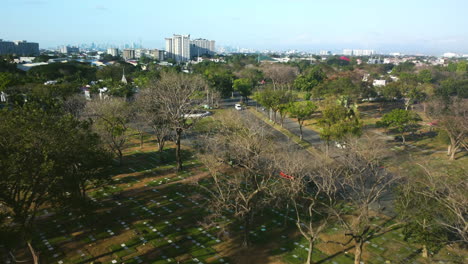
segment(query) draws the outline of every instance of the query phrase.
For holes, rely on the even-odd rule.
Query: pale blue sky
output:
[[[199,37],[216,40],[217,44],[260,49],[276,49],[280,50],[293,49],[316,51],[321,49],[338,50],[345,48],[366,48],[387,52],[396,51],[416,53],[438,54],[448,51],[468,53],[468,0],[177,0],[0,0],[0,38],[10,40],[24,39],[39,42],[41,47],[52,47],[65,44],[94,43],[138,43],[140,39],[146,48],[161,48],[164,44],[164,37],[170,36],[174,33],[191,34],[192,38]]]

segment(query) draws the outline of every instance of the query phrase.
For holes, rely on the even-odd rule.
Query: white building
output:
[[[108,48],[107,50],[107,54],[111,55],[112,56],[117,57],[119,54],[119,50],[116,48]]]
[[[445,54],[444,52],[443,57],[447,58],[451,58],[458,57],[459,55],[455,53],[449,52],[446,53]]]
[[[319,55],[326,56],[328,56],[332,54],[331,51],[323,50],[322,49],[319,53]]]
[[[167,57],[172,58],[177,62],[186,62],[186,61],[190,60],[191,56],[190,51],[190,35],[180,35],[174,34],[172,38],[166,38],[166,52]]]
[[[60,47],[59,52],[65,54],[79,53],[80,51],[78,47],[65,46],[61,46],[63,47]]]
[[[349,49],[344,49],[343,51],[343,55],[352,56],[353,54],[353,50]]]
[[[373,86],[376,87],[386,86],[386,80],[374,80],[373,82]]]
[[[376,54],[374,50],[370,50],[354,49],[355,50],[348,49],[344,49],[343,51],[343,55],[354,56],[370,56]]]
[[[202,38],[198,39],[192,40],[190,42],[191,53],[191,56],[208,55],[214,55],[215,53],[215,41],[213,40],[200,39]]]

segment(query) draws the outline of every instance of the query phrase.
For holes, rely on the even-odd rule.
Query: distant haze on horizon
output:
[[[55,47],[67,44],[75,45],[83,43],[107,43],[117,45],[141,41],[145,48],[164,48],[164,37],[169,37],[173,34],[190,34],[192,38],[204,38],[216,41],[216,45],[258,49],[283,50],[294,49],[304,51],[355,49],[373,49],[380,52],[422,53],[432,55],[440,55],[445,52],[452,52],[468,54],[468,20],[466,16],[468,0],[399,0],[387,1],[365,0],[330,0],[324,1],[300,0],[197,0],[162,1],[142,0],[125,1],[121,0],[87,0],[75,1],[53,0],[2,0],[2,9],[0,39],[9,40],[26,40],[39,43],[41,48]]]

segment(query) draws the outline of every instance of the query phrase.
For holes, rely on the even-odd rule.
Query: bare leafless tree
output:
[[[278,163],[283,172],[282,188],[275,188],[283,191],[282,195],[276,195],[279,197],[287,196],[295,209],[296,213],[296,226],[303,237],[308,241],[309,245],[307,250],[308,254],[306,264],[312,263],[312,256],[315,244],[320,235],[334,218],[334,211],[330,209],[335,206],[336,201],[335,196],[336,192],[335,175],[339,175],[342,171],[342,167],[320,159],[311,160],[311,156],[297,151],[285,153]]]
[[[128,103],[124,99],[116,98],[112,98],[104,100],[97,100],[88,102],[85,109],[84,117],[91,118],[93,121],[93,126],[95,130],[101,137],[111,151],[117,155],[120,164],[122,164],[123,158],[123,150],[128,140],[128,123],[131,113]]]
[[[468,99],[457,98],[456,97],[449,99],[449,103],[443,100],[435,100],[429,103],[429,115],[433,118],[437,120],[437,126],[441,129],[446,132],[450,140],[450,145],[449,143],[447,154],[450,158],[450,160],[454,160],[457,152],[460,148],[468,149],[468,144],[467,140],[468,132]]]
[[[75,94],[66,98],[63,102],[63,109],[77,118],[80,118],[82,115],[86,105],[86,99],[83,95],[79,94]]]
[[[239,113],[230,112],[227,117],[222,119],[216,133],[204,139],[202,150],[199,156],[201,160],[209,170],[213,182],[206,189],[211,195],[210,209],[220,214],[226,211],[231,212],[243,225],[243,243],[245,247],[249,246],[249,234],[255,214],[262,208],[271,203],[270,192],[279,179],[274,161],[275,148],[270,135],[265,128],[252,120],[242,119]]]
[[[460,241],[466,245],[468,244],[468,180],[468,172],[462,168],[458,168],[448,172],[444,172],[429,170],[427,165],[419,165],[424,168],[424,173],[419,177],[418,182],[421,185],[426,187],[413,190],[431,199],[435,199],[442,208],[445,208],[444,213],[440,213],[434,212],[437,216],[439,223],[446,227],[449,231],[458,235]]]
[[[365,136],[359,139],[355,138],[348,139],[346,148],[342,150],[340,157],[337,162],[343,167],[343,172],[339,174],[330,174],[329,176],[335,179],[329,181],[335,183],[337,197],[343,204],[352,207],[351,216],[343,214],[343,206],[334,208],[336,218],[337,217],[342,224],[346,231],[345,235],[351,237],[348,243],[353,242],[355,247],[355,257],[354,264],[360,264],[364,243],[374,236],[393,228],[393,226],[375,226],[371,224],[371,209],[378,213],[386,208],[380,206],[380,201],[385,197],[391,195],[391,189],[400,179],[399,175],[389,172],[382,167],[382,161],[387,156],[386,149],[383,142],[375,137],[369,136]]]
[[[172,127],[167,117],[161,110],[161,105],[158,100],[157,96],[159,92],[151,86],[141,90],[137,96],[135,102],[136,108],[138,108],[139,116],[148,129],[149,127],[155,137],[158,147],[158,151],[161,152],[164,148],[166,142],[170,135],[172,131]]]
[[[204,98],[200,98],[199,93],[205,91],[206,83],[200,76],[181,73],[169,72],[162,72],[159,80],[155,80],[145,89],[152,89],[152,92],[156,101],[159,105],[159,110],[164,120],[166,120],[175,133],[176,153],[177,170],[180,171],[182,169],[181,146],[181,141],[182,133],[193,125],[196,120],[193,115],[197,110]]]
[[[266,77],[272,80],[274,90],[281,89],[286,89],[290,90],[293,82],[299,72],[297,68],[295,67],[284,64],[267,64],[262,66],[262,70],[265,76]]]

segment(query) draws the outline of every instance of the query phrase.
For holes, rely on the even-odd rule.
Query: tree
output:
[[[161,109],[161,105],[158,100],[159,91],[158,93],[154,87],[154,86],[148,86],[141,90],[136,99],[135,103],[136,107],[140,112],[141,117],[141,121],[146,125],[151,128],[154,135],[156,139],[158,146],[158,151],[161,152],[163,151],[165,144],[170,135],[171,135],[172,127],[169,121]]]
[[[425,69],[421,71],[420,71],[418,75],[418,80],[423,83],[431,83],[433,80],[432,73],[429,69]]]
[[[19,234],[15,238],[26,241],[35,263],[39,263],[39,258],[35,251],[31,241],[35,230],[34,224],[39,209],[45,205],[53,205],[70,206],[86,198],[86,191],[92,182],[104,179],[100,169],[107,167],[108,156],[100,145],[99,137],[91,129],[90,124],[86,121],[79,121],[68,114],[65,114],[52,105],[38,104],[30,102],[21,107],[17,106],[0,110],[1,121],[0,123],[0,173],[0,202],[13,222],[8,222],[9,230]],[[8,246],[12,246],[13,240],[0,241]]]
[[[161,78],[149,85],[148,89],[153,89],[154,97],[160,106],[160,110],[164,120],[167,120],[175,134],[176,152],[177,171],[182,170],[181,145],[181,137],[183,132],[191,127],[197,119],[189,116],[194,113],[200,105],[201,101],[197,96],[200,92],[204,91],[207,85],[205,81],[198,76],[181,73],[168,72],[161,74]]]
[[[305,120],[311,119],[318,107],[313,103],[309,101],[303,101],[301,102],[297,102],[291,103],[288,109],[291,118],[296,118],[299,125],[300,133],[300,138],[302,141],[303,137],[303,133],[302,128]]]
[[[260,104],[266,107],[271,110],[270,114],[270,118],[277,122],[276,114],[280,109],[284,110],[284,105],[294,101],[294,96],[289,91],[285,90],[276,90],[266,89],[256,93],[255,98]],[[273,112],[273,117],[272,119],[271,112]],[[281,124],[283,120],[283,116],[282,115]],[[281,112],[284,113],[286,112]]]
[[[322,70],[320,67],[316,66],[309,70],[307,74],[302,74],[298,75],[296,79],[294,81],[294,87],[299,90],[304,91],[308,91],[308,92],[312,91],[314,87],[315,87],[321,83],[326,80],[326,75]]]
[[[231,71],[225,68],[220,67],[215,65],[217,64],[213,64],[205,70],[204,69],[203,75],[208,83],[212,90],[220,92],[222,97],[230,96],[233,89],[233,82],[234,76]]]
[[[431,207],[423,208],[424,204],[418,205],[418,209],[413,211],[422,210],[424,213],[427,209],[427,216],[431,221],[427,225],[431,224],[437,228],[432,232],[448,232],[448,238],[450,242],[460,242],[465,245],[468,243],[468,195],[466,191],[468,184],[466,180],[468,176],[467,172],[462,167],[454,166],[442,171],[437,169],[432,169],[429,164],[418,164],[422,169],[414,179],[411,179],[411,183],[409,192],[414,195],[431,203]],[[443,242],[436,238],[435,242]],[[444,230],[440,230],[441,226]],[[438,238],[444,238],[443,236]]]
[[[446,132],[450,140],[447,153],[451,160],[454,160],[458,150],[463,147],[468,150],[468,144],[466,141],[468,133],[468,99],[455,98],[450,98],[448,103],[443,99],[436,99],[429,104],[429,116],[437,120],[437,126],[442,130]]]
[[[315,244],[321,234],[329,224],[333,217],[333,211],[329,209],[336,205],[335,192],[335,187],[333,181],[329,182],[334,178],[333,175],[341,174],[341,167],[334,166],[325,161],[318,161],[315,165],[311,165],[310,161],[310,157],[304,155],[304,153],[293,152],[282,155],[278,167],[282,169],[289,178],[282,179],[280,183],[284,186],[276,189],[280,190],[278,196],[284,197],[288,197],[294,207],[296,214],[296,226],[303,237],[308,241],[309,245],[307,252],[308,256],[306,262],[308,264],[312,263],[312,258]]]
[[[361,95],[361,86],[354,84],[351,78],[346,77],[342,77],[336,79],[325,82],[320,85],[316,86],[312,91],[314,97],[319,98],[325,96],[335,96],[340,95],[347,96],[355,102]]]
[[[252,94],[252,88],[253,90],[252,82],[250,79],[244,78],[240,78],[242,79],[238,79],[234,80],[233,85],[234,91],[238,91],[241,95],[247,102],[249,96]]]
[[[277,151],[270,135],[265,128],[252,119],[241,118],[237,112],[232,112],[220,120],[220,125],[214,134],[206,137],[202,142],[202,147],[199,155],[200,159],[209,170],[211,178],[210,184],[206,187],[201,186],[210,193],[210,209],[218,216],[222,215],[226,210],[232,211],[235,218],[243,224],[243,246],[247,248],[250,244],[249,236],[255,216],[259,211],[272,203],[272,198],[270,194],[274,189],[275,181],[278,177],[276,173],[275,160]]]
[[[320,137],[326,141],[327,153],[328,153],[329,142],[332,140],[337,140],[337,141],[345,139],[347,135],[360,136],[362,132],[362,122],[359,118],[359,114],[357,110],[357,106],[349,108],[344,106],[343,105],[332,100],[329,100],[323,108],[322,111],[322,117],[318,120],[318,124],[320,128]]]
[[[406,181],[398,187],[398,195],[396,201],[396,209],[399,218],[403,225],[403,233],[405,236],[405,240],[412,239],[414,242],[422,245],[422,255],[425,259],[429,257],[429,251],[434,252],[438,250],[448,241],[447,232],[439,222],[437,215],[447,213],[437,200],[433,197],[422,195],[421,193],[427,186],[421,183],[420,170],[406,178]]]
[[[371,225],[371,207],[378,213],[386,208],[380,205],[381,200],[390,193],[391,189],[396,183],[400,181],[400,175],[387,172],[382,166],[383,160],[388,156],[385,150],[387,149],[382,141],[375,137],[367,136],[359,139],[355,138],[348,140],[346,148],[341,150],[342,157],[336,166],[342,166],[342,173],[329,175],[334,178],[329,180],[336,188],[335,192],[339,201],[341,201],[341,206],[332,207],[336,216],[345,229],[345,235],[350,237],[349,243],[354,242],[354,264],[360,264],[363,250],[364,243],[371,238],[380,235],[396,226]],[[345,212],[346,204],[353,209],[350,215]]]
[[[111,151],[118,157],[120,166],[123,162],[123,151],[128,139],[128,124],[131,114],[130,108],[129,107],[125,100],[118,98],[110,98],[112,99],[92,101],[87,103],[85,111],[87,116],[93,120],[93,126],[95,130],[101,137]]]
[[[16,83],[16,79],[14,75],[10,73],[6,72],[0,72],[0,92],[2,92],[6,90],[8,88]]]
[[[379,126],[397,130],[402,138],[403,143],[404,145],[406,141],[405,134],[408,132],[414,132],[418,127],[418,121],[422,121],[418,114],[412,111],[408,111],[401,109],[395,109],[390,112],[383,115],[381,120],[377,122],[377,126]]]
[[[298,69],[295,67],[283,64],[269,64],[264,66],[262,70],[265,76],[266,77],[272,80],[274,90],[287,88],[287,90],[290,90],[292,84],[298,73]]]

